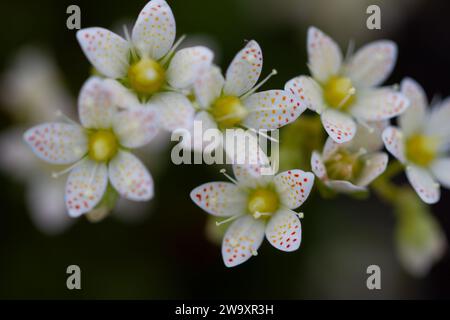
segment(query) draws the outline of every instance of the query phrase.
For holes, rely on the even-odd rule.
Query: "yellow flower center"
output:
[[[279,199],[277,194],[274,190],[266,188],[257,188],[251,192],[248,198],[248,209],[251,214],[256,218],[267,218],[271,216],[278,209],[279,205]]]
[[[234,127],[242,121],[247,115],[247,111],[243,105],[238,97],[232,96],[222,96],[215,101],[211,107],[210,111],[215,120],[218,124],[220,129],[225,129]]]
[[[430,164],[436,157],[438,152],[438,141],[436,138],[419,134],[417,134],[408,138],[406,142],[406,155],[409,160],[417,164],[422,166],[426,166]]]
[[[165,71],[161,65],[154,60],[150,59],[141,59],[139,62],[135,63],[129,68],[128,72],[128,76],[130,85],[136,92],[141,94],[150,95],[154,93],[159,91],[165,82]]]
[[[112,131],[106,130],[100,130],[93,133],[89,136],[88,150],[88,154],[91,159],[98,162],[105,162],[110,160],[117,153],[119,145],[116,137]]]
[[[324,96],[325,100],[329,106],[339,109],[346,110],[354,103],[355,97],[355,90],[350,79],[345,77],[332,76],[324,86]]]
[[[351,153],[346,150],[340,150],[331,156],[325,163],[327,171],[328,177],[333,180],[343,180],[352,182],[356,180],[361,172],[363,167],[363,163],[361,159],[361,153]]]

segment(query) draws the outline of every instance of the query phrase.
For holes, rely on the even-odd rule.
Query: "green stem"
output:
[[[382,175],[371,184],[373,191],[381,198],[387,202],[396,206],[398,195],[402,192],[403,188],[398,186],[393,183],[390,179],[394,177],[403,170],[403,165],[398,161],[394,161],[389,164],[386,170],[383,175]]]

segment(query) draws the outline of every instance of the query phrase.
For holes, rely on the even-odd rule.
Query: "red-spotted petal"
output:
[[[157,115],[157,111],[154,108],[148,107],[139,107],[120,112],[115,115],[113,127],[114,128],[114,132],[117,136],[121,145],[130,148],[137,148],[147,144],[155,137],[158,132],[159,126]]]
[[[341,67],[342,59],[342,52],[338,46],[331,38],[315,27],[310,27],[308,30],[307,48],[308,52],[308,63],[312,76],[320,82],[324,82],[328,80],[330,76],[336,75]]]
[[[116,79],[124,77],[126,75],[129,66],[128,59],[130,47],[128,42],[116,34],[106,29],[97,27],[93,27],[79,30],[76,35],[79,43],[83,51],[88,59],[98,72],[107,77]]]
[[[53,164],[70,164],[80,159],[87,151],[87,137],[82,127],[73,124],[59,123],[45,123],[32,128],[25,132],[24,137],[25,142],[30,146],[32,150],[40,159]]]
[[[314,151],[312,154],[311,159],[311,166],[312,170],[317,177],[322,180],[327,179],[327,171],[321,156],[318,152]]]
[[[293,95],[286,91],[282,90],[270,90],[253,94],[248,97],[243,102],[249,113],[243,122],[246,127],[257,129],[277,129],[294,121],[305,111],[306,106],[295,99]]]
[[[388,155],[383,152],[378,152],[380,153],[375,153],[367,155],[364,159],[364,166],[356,184],[364,187],[368,185],[385,171],[388,161]]]
[[[140,160],[131,153],[124,151],[119,151],[117,155],[110,161],[108,169],[109,173],[109,178],[112,185],[118,192],[121,196],[133,201],[146,201],[152,198],[154,193],[153,180],[150,174]]]
[[[106,164],[95,162],[89,159],[85,159],[71,171],[66,184],[65,199],[67,209],[70,216],[77,217],[92,210],[101,200],[105,192],[108,181],[108,176]]]
[[[81,89],[78,100],[78,106],[80,121],[84,128],[103,129],[108,129],[111,127],[114,115],[117,110],[115,102],[115,93],[111,86],[103,79],[96,77],[92,77],[86,81]]]
[[[433,204],[439,201],[440,197],[440,187],[439,185],[428,171],[420,167],[413,165],[409,165],[406,169],[406,174],[408,179],[418,195],[425,203],[429,204]]]
[[[194,90],[196,98],[201,107],[206,108],[210,106],[220,95],[225,81],[220,70],[217,66],[213,66],[204,71],[201,71],[199,76],[196,80],[194,84]]]
[[[283,251],[289,252],[294,251],[298,249],[300,245],[302,236],[301,223],[299,218],[296,213],[290,210],[282,209],[275,213],[268,223],[265,232],[267,240],[276,248]]]
[[[234,58],[226,72],[226,79],[223,92],[227,95],[240,96],[249,91],[256,83],[259,78],[262,68],[263,58],[261,49],[257,41],[251,40]]]
[[[379,89],[371,90],[361,93],[358,97],[357,101],[350,111],[355,117],[367,121],[377,121],[389,119],[397,116],[405,111],[409,106],[409,101],[403,94],[387,88],[381,88]]]
[[[197,47],[186,48],[179,50],[172,59],[166,74],[168,82],[172,87],[182,89],[192,86],[201,73],[208,69],[211,65],[213,54],[211,50],[202,46],[195,46]]]
[[[195,114],[195,111],[189,99],[180,93],[172,92],[157,93],[149,102],[150,104],[155,105],[158,109],[159,119],[161,123],[161,127],[168,131],[171,131],[182,128],[187,129],[192,127]]]
[[[345,73],[353,82],[356,87],[370,87],[378,85],[385,81],[392,71],[395,65],[397,56],[397,47],[395,43],[391,41],[382,40],[370,43],[359,49],[350,60],[345,69]]]
[[[226,232],[222,244],[222,255],[224,262],[227,267],[234,267],[250,259],[256,252],[259,248],[264,238],[265,228],[264,221],[255,219],[249,215],[244,215],[244,216],[233,222]]]
[[[386,148],[393,156],[403,163],[405,162],[405,150],[404,141],[402,132],[395,127],[391,126],[383,130],[382,137],[383,141]]]
[[[322,123],[329,136],[337,143],[342,143],[352,140],[356,133],[356,124],[354,120],[348,115],[344,113],[331,109],[327,109],[322,113],[321,117]]]
[[[319,84],[311,77],[303,76],[299,76],[288,81],[285,85],[285,90],[292,93],[300,103],[303,106],[320,114],[325,110],[326,106],[323,99],[323,91]]]
[[[410,102],[410,106],[404,113],[400,115],[399,120],[400,127],[403,133],[408,136],[415,133],[421,131],[424,126],[424,122],[426,121],[426,116],[427,98],[425,93],[422,87],[414,80],[410,78],[404,78],[401,83],[401,92],[408,98]]]
[[[245,194],[237,186],[232,183],[226,182],[211,182],[199,186],[191,191],[190,196],[193,202],[210,214],[216,216],[224,217],[244,214],[246,213]]]
[[[146,6],[141,11],[132,31],[132,40],[134,45],[138,50],[141,57],[145,57],[157,60],[164,56],[169,51],[173,44],[176,33],[176,28],[174,16],[167,2],[163,0],[153,0],[148,2]]]
[[[306,172],[297,169],[293,169],[280,173],[275,176],[274,181],[276,187],[280,198],[281,203],[290,209],[294,209],[302,205],[309,195],[314,183],[314,175],[310,172]]]

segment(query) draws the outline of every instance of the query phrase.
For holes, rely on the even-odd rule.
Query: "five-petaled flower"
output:
[[[386,40],[376,41],[361,48],[343,64],[342,54],[336,43],[328,36],[312,26],[308,31],[307,47],[309,60],[308,64],[312,77],[300,76],[290,80],[285,84],[285,89],[291,91],[301,101],[307,101],[307,107],[321,115],[321,121],[328,135],[337,143],[343,143],[351,140],[355,136],[357,128],[357,122],[368,122],[385,120],[401,114],[409,105],[408,99],[400,93],[389,87],[383,87],[377,88],[390,74],[396,62],[397,50],[395,43]]]
[[[223,223],[234,220],[225,233],[222,244],[222,254],[225,265],[231,267],[241,264],[256,254],[263,240],[265,234],[269,242],[277,249],[289,252],[297,250],[300,245],[302,233],[300,219],[301,215],[292,210],[301,206],[308,196],[313,185],[314,177],[312,173],[299,170],[291,170],[274,175],[262,175],[261,170],[266,160],[257,165],[234,165],[233,169],[236,180],[229,177],[234,183],[226,182],[213,182],[204,184],[194,189],[191,193],[191,199],[204,210],[210,214],[219,217],[228,217]]]
[[[275,70],[265,79],[256,85],[261,73],[263,62],[263,56],[259,44],[252,39],[242,50],[237,53],[227,70],[225,79],[217,66],[212,66],[201,73],[194,83],[193,90],[199,109],[195,117],[195,121],[201,121],[203,130],[215,128],[222,130],[234,128],[248,128],[252,130],[265,129],[269,130],[276,129],[288,124],[297,119],[306,108],[301,102],[296,100],[292,94],[284,90],[272,90],[256,92],[272,75],[276,74]]]
[[[134,105],[128,105],[124,111],[119,107],[123,102],[115,89],[116,83],[111,81],[93,77],[86,82],[81,90],[78,103],[79,114],[81,126],[73,122],[67,123],[61,122],[41,124],[28,130],[24,135],[24,139],[39,158],[51,164],[66,165],[73,164],[61,173],[70,171],[65,190],[65,200],[69,215],[75,217],[91,211],[100,203],[108,187],[108,180],[111,185],[121,196],[134,201],[146,201],[153,197],[153,184],[152,177],[144,166],[129,150],[146,145],[158,133],[158,124],[157,113],[153,107],[143,107],[138,104]]]
[[[83,29],[77,32],[77,38],[85,54],[96,70],[106,77],[119,80],[142,99],[158,107],[162,127],[170,131],[180,128],[187,128],[191,125],[194,115],[194,109],[186,94],[201,71],[210,66],[214,55],[208,48],[201,46],[182,49],[174,54],[179,42],[173,45],[175,38],[175,20],[169,5],[163,0],[152,0],[141,11],[132,31],[131,38],[127,36],[127,40],[104,28],[94,27]]]
[[[321,155],[317,150],[313,152],[311,158],[311,166],[314,173],[328,187],[338,192],[348,193],[366,191],[368,185],[385,171],[388,161],[388,154],[378,151],[383,145],[381,138],[382,129],[386,127],[385,121],[375,123],[371,123],[371,128],[363,127],[359,127],[357,136],[352,140],[348,142],[339,144],[329,137],[326,142]]]
[[[448,123],[450,119],[450,98],[446,99],[434,107],[431,112],[427,112],[427,97],[420,85],[409,77],[401,82],[401,91],[412,101],[409,109],[399,117],[400,128],[392,126],[385,129],[383,133],[383,140],[388,151],[406,166],[406,174],[409,181],[417,193],[424,202],[430,204],[436,203],[440,197],[440,183],[447,188],[450,188],[450,159],[446,156],[450,140],[450,127]]]

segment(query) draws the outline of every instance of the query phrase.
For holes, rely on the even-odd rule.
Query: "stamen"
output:
[[[133,60],[138,60],[139,58],[131,39],[128,29],[126,25],[123,25],[123,29],[125,37],[125,38],[129,44],[130,50]],[[120,61],[123,63],[127,63],[125,64],[128,65],[128,63],[124,61]]]
[[[52,178],[59,178],[61,176],[66,174],[79,165],[86,157],[83,157],[83,158],[79,160],[73,164],[66,168],[58,172],[52,172],[51,174]]]
[[[371,133],[373,133],[375,129],[371,126],[365,121],[360,118],[356,118],[356,119],[358,123],[359,124],[364,127]]]
[[[71,124],[79,126],[80,125],[65,114],[60,110],[57,110],[55,113],[56,117],[59,118],[63,118],[61,119]]]
[[[356,92],[356,89],[353,87],[351,87],[348,91],[346,96],[342,99],[340,103],[339,103],[337,108],[339,109],[343,107],[348,101]]]
[[[269,140],[276,143],[279,143],[279,140],[276,139],[271,137],[264,133],[260,132],[257,130],[253,128],[246,126],[242,124],[241,125],[242,127],[255,133],[260,135]]]
[[[363,156],[363,155],[367,154],[368,150],[362,147],[361,147],[355,155],[357,157]]]
[[[273,69],[271,73],[264,79],[252,89],[241,97],[240,98],[240,99],[244,99],[249,96],[255,92],[264,84],[273,76],[277,74],[277,70],[275,69]]]
[[[305,218],[304,217],[304,213],[303,212],[299,212],[298,214],[297,212],[297,216],[301,219]]]
[[[351,40],[349,41],[345,57],[345,61],[349,61],[350,58],[353,54],[355,46],[355,41],[353,39],[349,39]]]
[[[238,181],[226,173],[226,169],[221,169],[220,172],[221,173],[226,177],[232,182],[236,184],[237,186],[238,182]]]
[[[259,253],[255,250],[252,250],[251,252],[253,256],[257,256],[258,254]]]
[[[172,56],[175,51],[180,45],[184,40],[186,37],[186,35],[182,35],[176,42],[169,51],[166,55],[161,61],[160,63],[163,65],[165,65]]]
[[[256,211],[253,215],[253,216],[255,219],[259,219],[262,216],[270,216],[273,214],[265,212],[260,212]]]

